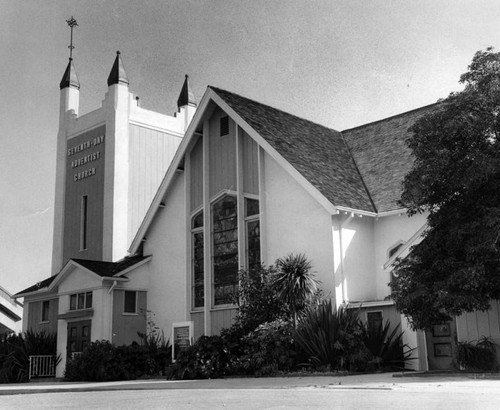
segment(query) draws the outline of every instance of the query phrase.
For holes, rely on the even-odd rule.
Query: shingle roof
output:
[[[148,256],[134,256],[130,257],[127,257],[117,262],[108,262],[79,259],[70,259],[73,261],[102,277],[112,277],[132,266],[150,257]],[[59,276],[60,273],[44,280],[17,293],[15,297],[22,294],[33,292],[46,288]]]
[[[343,131],[341,131],[350,149],[352,155],[371,197],[378,213],[402,208],[398,202],[401,196],[402,184],[404,178],[411,168],[413,163],[413,159],[411,151],[405,141],[411,134],[408,130],[421,116],[436,108],[436,103],[427,106],[359,127]]]
[[[112,277],[121,272],[143,260],[148,258],[150,256],[135,256],[131,257],[127,257],[117,262],[109,262],[89,260],[77,259],[72,259],[73,261],[90,270],[98,275],[102,277]]]
[[[340,132],[328,128],[221,89],[209,87],[215,92],[246,122],[275,149],[335,206],[341,206],[373,212],[375,211],[367,191]]]
[[[42,289],[46,288],[54,281],[57,276],[58,275],[54,275],[41,281],[36,283],[36,284],[29,287],[21,291],[14,295],[14,297],[16,297],[21,294],[33,292]]]

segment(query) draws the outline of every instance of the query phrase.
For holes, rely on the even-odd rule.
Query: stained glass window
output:
[[[247,257],[248,269],[251,271],[258,268],[261,263],[260,248],[260,223],[259,219],[247,221]]]
[[[237,218],[237,203],[236,198],[229,196],[225,196],[213,205],[213,277],[214,305],[230,304],[238,283],[238,241]]]

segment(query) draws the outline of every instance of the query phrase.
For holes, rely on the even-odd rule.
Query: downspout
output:
[[[113,330],[113,323],[114,317],[113,313],[114,303],[114,296],[113,291],[116,286],[117,286],[118,282],[118,281],[114,280],[112,285],[108,291],[108,295],[110,295],[109,320],[110,320],[109,327],[109,340],[112,344],[114,335]]]
[[[108,291],[108,294],[111,294],[114,289],[117,285],[118,282],[115,280],[112,285]]]

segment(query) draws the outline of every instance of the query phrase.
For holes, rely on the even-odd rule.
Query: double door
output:
[[[85,320],[83,321],[73,322],[69,322],[67,328],[68,339],[67,342],[67,349],[68,357],[71,357],[74,353],[78,353],[83,351],[90,343],[91,333],[91,320]]]

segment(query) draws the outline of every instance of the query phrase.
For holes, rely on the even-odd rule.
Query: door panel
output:
[[[90,344],[91,332],[91,320],[84,320],[86,321],[70,322],[68,324],[68,329],[67,333],[68,335],[67,348],[68,356],[70,356],[74,353],[80,352],[86,347]]]
[[[453,358],[456,351],[456,324],[455,319],[447,323],[433,326],[432,330],[426,331],[427,351],[429,370],[452,370],[454,367],[454,362]]]

